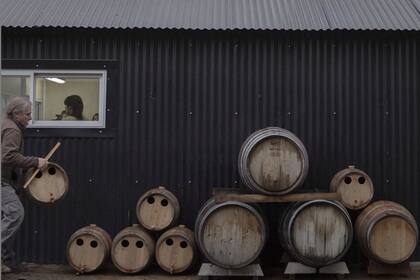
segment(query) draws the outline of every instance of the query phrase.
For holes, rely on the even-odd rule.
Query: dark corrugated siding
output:
[[[181,204],[181,222],[191,227],[199,209],[213,187],[240,186],[237,169],[237,157],[242,142],[253,131],[268,126],[279,126],[290,130],[300,137],[308,151],[310,161],[308,178],[303,188],[326,190],[333,175],[351,163],[370,174],[375,186],[375,199],[388,199],[403,203],[420,221],[419,192],[420,180],[419,115],[420,103],[418,79],[420,62],[418,33],[356,32],[210,32],[152,31],[111,31],[67,29],[47,30],[3,29],[3,59],[87,59],[120,60],[116,70],[109,75],[107,131],[111,130],[110,137],[59,137],[62,132],[56,130],[57,138],[30,137],[26,139],[27,152],[33,154],[45,154],[59,138],[63,144],[54,160],[65,168],[70,178],[71,188],[66,200],[52,208],[43,208],[25,202],[27,216],[19,236],[21,240],[19,254],[27,261],[46,263],[65,262],[65,244],[73,231],[89,223],[99,224],[114,235],[125,226],[136,221],[134,210],[138,198],[147,190],[158,185],[165,185],[178,196]],[[282,207],[266,206],[271,222],[271,243],[277,244],[275,222]],[[266,256],[276,253],[271,245],[265,252]],[[358,260],[357,250],[353,250],[349,258]],[[419,261],[420,253],[418,249],[414,258]]]

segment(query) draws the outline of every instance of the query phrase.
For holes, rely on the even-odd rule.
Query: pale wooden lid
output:
[[[136,272],[142,270],[148,263],[151,257],[145,241],[136,235],[127,235],[122,238],[114,245],[112,253],[113,253],[113,260],[125,271],[131,272]]]
[[[372,253],[377,256],[382,260],[392,263],[403,261],[409,258],[415,249],[417,240],[416,237],[416,233],[412,226],[403,218],[395,216],[390,216],[382,219],[375,224],[372,228],[369,237],[369,245]]]
[[[45,203],[52,203],[60,199],[67,192],[68,186],[68,179],[66,174],[59,168],[55,166],[50,165],[47,169],[43,171],[39,171],[38,175],[37,175],[29,185],[27,190],[34,199],[40,202]]]
[[[260,186],[266,190],[271,191],[279,191],[287,189],[293,185],[300,177],[303,171],[303,160],[301,152],[296,144],[287,138],[277,136],[273,136],[262,140],[253,147],[249,155],[248,164],[249,171],[254,181]]]
[[[140,206],[138,216],[140,223],[145,227],[152,230],[159,230],[163,229],[167,227],[171,224],[174,219],[175,211],[174,207],[169,199],[165,196],[158,194],[153,194],[143,200]]]
[[[88,272],[94,270],[100,266],[104,260],[106,256],[106,248],[104,244],[97,238],[93,235],[85,233],[79,236],[74,239],[71,243],[68,250],[68,256],[73,265],[80,271]]]
[[[373,186],[371,182],[370,178],[361,173],[356,172],[352,172],[343,177],[339,182],[337,188],[337,192],[341,193],[341,200],[344,205],[349,208],[353,209],[357,209],[362,207],[368,204],[371,200],[373,196]]]
[[[303,256],[310,256],[315,259],[333,259],[340,255],[345,249],[349,241],[349,227],[345,216],[338,208],[331,205],[311,205],[301,210],[297,215],[293,223],[291,231],[292,241],[298,253]]]
[[[175,272],[181,272],[188,268],[192,264],[194,256],[194,250],[186,239],[182,237],[178,236],[170,236],[166,238],[161,242],[156,250],[156,257],[160,266],[170,273]]]
[[[239,265],[255,258],[264,244],[264,238],[262,234],[264,231],[263,226],[253,212],[243,207],[235,205],[228,205],[215,210],[206,220],[203,231],[203,246],[211,257],[217,260],[221,263],[228,264],[232,266]]]

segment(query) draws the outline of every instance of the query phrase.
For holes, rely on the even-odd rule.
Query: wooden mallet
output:
[[[46,156],[45,159],[48,161],[57,149],[60,147],[61,143],[59,142],[57,142],[57,143],[50,151]],[[38,173],[40,170],[39,168],[35,170],[35,171],[32,175],[25,183],[23,187],[25,190],[28,186],[32,181]]]

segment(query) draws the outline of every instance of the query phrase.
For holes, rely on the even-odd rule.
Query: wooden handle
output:
[[[59,142],[57,142],[57,143],[50,151],[46,156],[44,159],[46,159],[48,161],[57,149],[60,147],[61,143]],[[41,169],[36,169],[35,171],[29,179],[30,180],[27,180],[23,187],[25,190],[28,186],[32,181],[38,173],[40,170]]]

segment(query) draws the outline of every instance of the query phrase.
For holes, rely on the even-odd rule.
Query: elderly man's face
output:
[[[24,127],[28,127],[27,126],[29,122],[32,118],[32,113],[31,106],[28,106],[24,111],[16,114],[15,116],[15,120]]]

